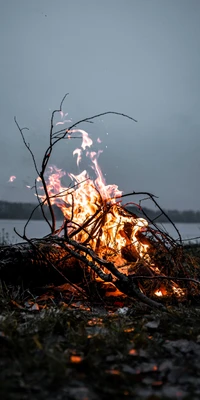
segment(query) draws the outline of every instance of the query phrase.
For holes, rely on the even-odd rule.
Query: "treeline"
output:
[[[19,203],[3,201],[0,201],[0,219],[10,219],[15,220],[17,219],[26,220],[29,218],[31,213],[36,206],[36,204],[30,203]],[[186,211],[170,210],[165,210],[166,213],[170,218],[173,222],[192,223],[200,223],[200,211],[194,211],[190,210]],[[156,220],[156,222],[169,222],[164,215],[159,216],[161,212],[145,208],[143,210],[150,220]],[[32,219],[39,220],[43,219],[43,215],[39,206],[35,211],[33,215]],[[137,216],[146,218],[145,216],[138,208],[129,206],[128,209]],[[62,219],[63,215],[61,211],[57,206],[53,206],[56,218],[58,219]],[[46,215],[50,218],[49,208],[46,205]]]
[[[200,223],[200,211],[186,210],[187,211],[169,210],[164,210],[168,217],[175,223]],[[138,216],[148,219],[152,221],[153,220],[156,222],[165,223],[170,221],[158,210],[154,210],[146,208],[143,208],[144,213],[138,209],[138,208],[130,206],[126,208],[130,210],[130,211]]]
[[[40,207],[35,208],[38,204],[28,203],[19,203],[3,201],[0,201],[0,219],[8,219],[17,220],[15,219],[22,220],[27,220],[30,216],[32,211],[36,208],[35,212],[34,213],[32,217],[33,220],[41,220],[44,218],[41,211]],[[53,206],[56,218],[58,219],[62,219],[63,215],[61,211],[58,207],[54,206]],[[50,220],[50,215],[49,211],[48,206],[44,206],[45,214]]]

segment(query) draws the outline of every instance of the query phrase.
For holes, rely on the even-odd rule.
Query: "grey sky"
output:
[[[83,126],[95,140],[100,135],[104,152],[100,157],[99,162],[109,184],[116,183],[124,192],[137,191],[149,191],[159,196],[161,205],[166,208],[193,209],[200,209],[200,186],[199,182],[200,164],[200,123],[199,119],[200,95],[200,0],[21,0],[0,0],[0,86],[1,90],[0,103],[0,118],[1,122],[0,135],[0,199],[28,201],[33,199],[33,195],[24,185],[32,184],[35,176],[30,157],[22,142],[13,119],[15,114],[21,126],[27,126],[31,129],[26,134],[39,163],[47,143],[51,110],[58,107],[61,99],[66,92],[71,93],[62,107],[74,121],[104,111],[112,110],[129,114],[138,120],[137,124],[116,116],[106,117],[92,125]],[[79,145],[67,142],[57,148],[52,162],[69,172],[78,172],[70,151]],[[11,174],[18,177],[13,184],[7,182]]]

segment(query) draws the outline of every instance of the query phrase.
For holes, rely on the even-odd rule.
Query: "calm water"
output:
[[[23,241],[14,231],[14,227],[20,235],[23,235],[24,225],[26,224],[26,220],[1,220],[0,218],[0,235],[2,239],[2,235],[6,236],[8,237],[10,242],[14,243],[18,243]],[[26,235],[30,238],[40,238],[50,233],[50,230],[48,224],[43,220],[33,220],[35,221],[30,221],[26,229]],[[62,221],[57,221],[58,227],[61,225]]]
[[[23,229],[26,221],[22,220],[0,220],[0,235],[5,234],[3,235],[8,235],[10,241],[13,243],[21,242],[23,240],[16,235],[14,231],[14,226],[20,234],[23,234]],[[199,237],[198,239],[193,240],[193,242],[200,242],[200,223],[177,223],[176,225],[184,240],[189,241],[194,238]],[[39,238],[44,236],[50,233],[47,223],[42,220],[37,221],[31,221],[28,226],[26,233],[29,238]],[[165,229],[174,239],[178,238],[176,232],[171,225],[166,223],[167,224],[162,224],[163,229]],[[62,223],[58,221],[58,227]]]

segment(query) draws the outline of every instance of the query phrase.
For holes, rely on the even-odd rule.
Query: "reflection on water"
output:
[[[23,231],[26,220],[0,220],[0,243],[3,235],[9,242],[14,243],[18,243],[23,240],[14,232],[14,227],[20,235],[23,235]],[[181,235],[183,240],[189,241],[193,238],[199,237],[198,239],[192,240],[192,242],[200,242],[200,227],[200,223],[177,223],[176,226],[179,231]],[[31,221],[28,225],[26,233],[29,238],[39,238],[44,236],[50,233],[49,225],[43,220],[38,220],[36,221]],[[172,225],[168,223],[158,224],[175,239],[178,239],[178,236]],[[57,221],[59,227],[62,221]]]

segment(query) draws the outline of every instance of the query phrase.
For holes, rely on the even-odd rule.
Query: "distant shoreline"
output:
[[[26,221],[29,219],[27,218],[20,217],[12,218],[1,218],[0,216],[0,221]],[[187,220],[189,221],[183,221],[179,220],[177,221],[173,220],[172,222],[176,223],[191,224],[200,224],[200,221],[193,221]],[[170,225],[170,221],[162,221],[158,220],[160,221],[156,221],[154,222],[159,224],[163,223],[165,224],[169,223]],[[31,221],[40,221],[44,220],[44,218],[31,218]],[[55,220],[59,221],[62,221],[64,218],[65,217],[57,219]],[[52,221],[50,220],[52,219],[48,218],[49,221]],[[144,216],[143,218],[145,219]],[[140,218],[139,216],[138,218]]]
[[[32,220],[44,220],[40,207],[37,207],[37,203],[21,203],[4,201],[0,200],[0,220],[27,220],[30,216],[32,211],[36,208],[36,209],[33,215]],[[173,210],[164,210],[170,219],[175,223],[200,223],[200,211],[187,210],[183,211]],[[160,211],[150,209],[143,207],[144,213],[138,208],[133,206],[129,206],[126,208],[138,217],[147,219],[147,215],[149,221],[154,221],[157,223],[164,223],[169,222],[167,218],[163,215],[161,215]],[[63,215],[61,211],[57,206],[53,206],[55,214],[56,220],[63,220]],[[45,205],[45,211],[47,218],[51,219],[48,207]]]

